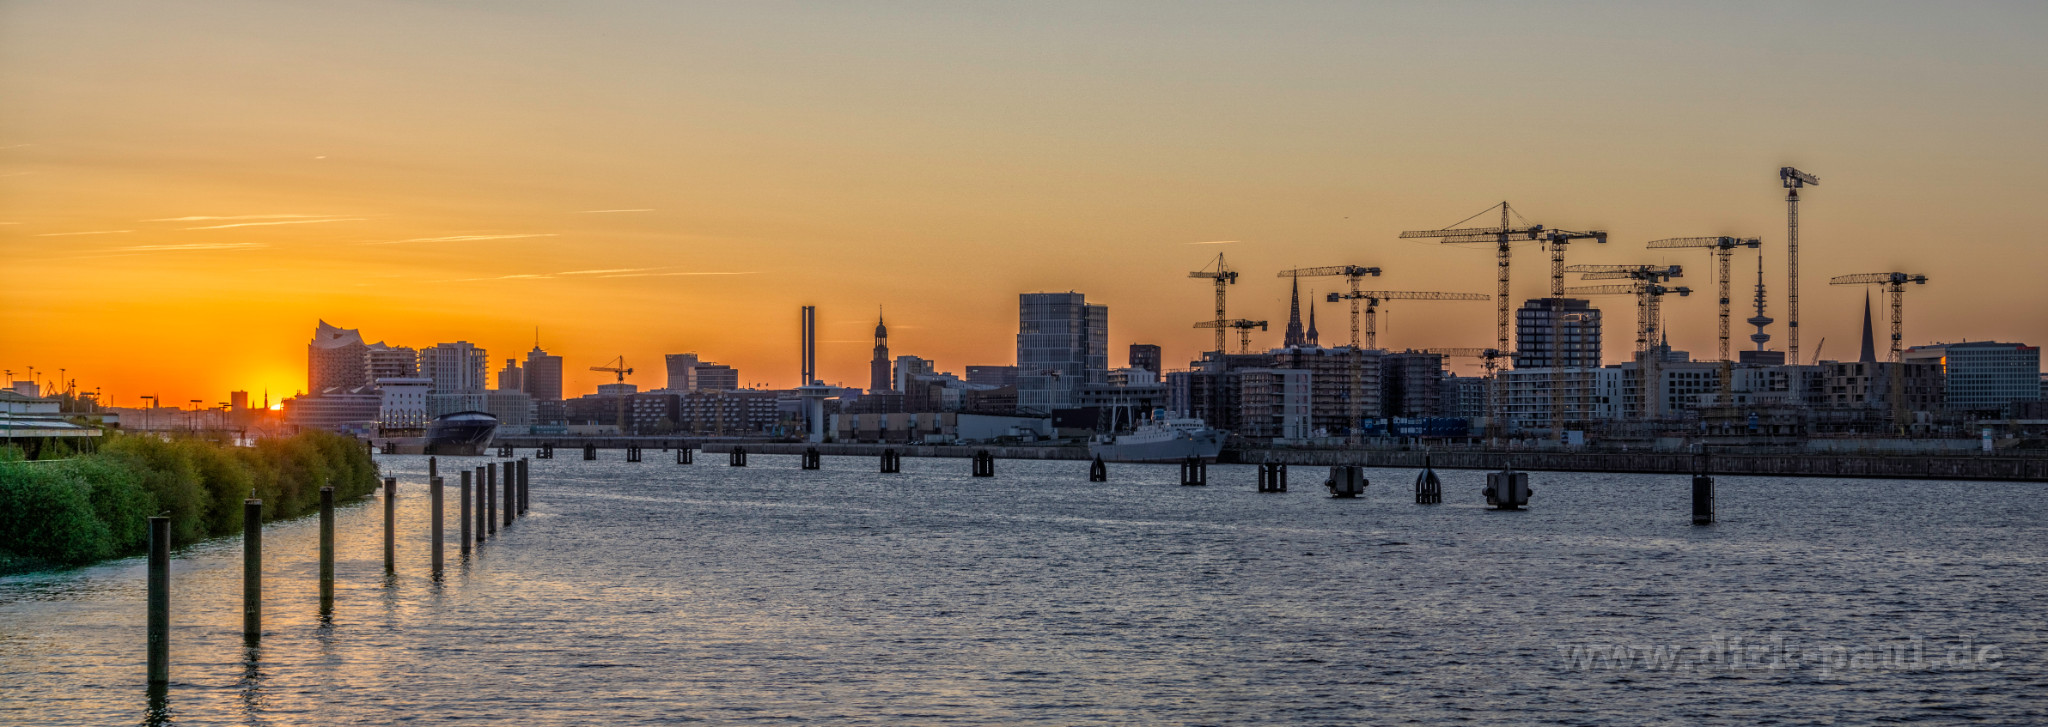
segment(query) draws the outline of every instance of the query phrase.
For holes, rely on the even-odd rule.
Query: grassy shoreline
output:
[[[192,439],[165,440],[146,436],[118,436],[104,443],[96,452],[53,462],[0,461],[0,575],[81,565],[143,552],[147,546],[147,517],[158,514],[170,515],[174,547],[241,531],[242,501],[252,495],[263,500],[266,521],[300,516],[318,510],[319,489],[333,485],[337,501],[353,500],[377,489],[376,467],[363,446],[353,439],[325,432],[311,432],[240,447]]]

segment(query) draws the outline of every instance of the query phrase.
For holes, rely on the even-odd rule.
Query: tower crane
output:
[[[1352,296],[1357,296],[1362,278],[1380,276],[1381,268],[1344,265],[1336,266],[1301,268],[1279,272],[1279,277],[1318,277],[1341,276],[1347,279]],[[1353,297],[1351,307],[1351,346],[1356,349],[1359,345],[1359,312],[1358,298]],[[1339,300],[1338,294],[1333,293],[1328,300],[1333,303]]]
[[[1542,232],[1540,238],[1549,249],[1551,266],[1551,280],[1550,293],[1552,297],[1562,297],[1564,288],[1565,260],[1565,248],[1574,240],[1590,239],[1602,244],[1607,242],[1607,233],[1603,231],[1571,231],[1554,229]]]
[[[1211,279],[1215,288],[1214,320],[1205,325],[1199,323],[1196,328],[1215,328],[1215,349],[1219,356],[1225,352],[1225,330],[1231,326],[1226,316],[1226,299],[1227,285],[1235,283],[1239,274],[1226,265],[1223,254],[1219,253],[1213,271],[1207,268],[1189,273],[1189,278]],[[1244,329],[1244,335],[1248,337],[1248,329]]]
[[[1904,288],[1908,284],[1925,284],[1928,279],[1925,275],[1894,272],[1837,276],[1830,281],[1830,285],[1880,285],[1888,295],[1890,306],[1890,392],[1893,403],[1894,426],[1903,434],[1905,426],[1905,404],[1903,396],[1902,327],[1902,305]]]
[[[1568,288],[1565,292],[1574,295],[1604,295],[1627,294],[1636,296],[1638,317],[1636,348],[1644,420],[1654,421],[1661,416],[1661,357],[1653,351],[1661,328],[1661,301],[1663,296],[1673,293],[1688,297],[1691,289],[1681,286],[1673,287],[1662,284],[1682,274],[1680,266],[1635,266],[1574,266],[1581,268],[1596,268],[1584,271],[1587,279],[1630,278],[1629,283]]]
[[[1788,215],[1787,257],[1788,263],[1787,310],[1788,321],[1787,336],[1787,361],[1796,364],[1799,359],[1799,314],[1798,221],[1799,197],[1798,190],[1808,185],[1819,186],[1819,179],[1815,176],[1786,165],[1779,170],[1782,185],[1787,191]]]
[[[1268,322],[1243,319],[1229,319],[1231,320],[1204,321],[1194,324],[1194,328],[1213,328],[1217,330],[1217,338],[1220,345],[1226,329],[1236,329],[1240,335],[1240,353],[1249,353],[1249,333],[1254,327],[1262,332],[1268,330]],[[1218,348],[1219,355],[1224,353],[1223,349]]]
[[[624,384],[624,376],[633,374],[633,369],[625,366],[622,354],[605,366],[589,367],[593,371],[614,373],[616,377],[616,383]],[[622,435],[627,432],[627,424],[625,416],[626,398],[622,393],[618,398],[617,415],[616,423]]]
[[[1482,301],[1490,299],[1488,295],[1473,293],[1406,291],[1353,291],[1349,293],[1329,293],[1326,298],[1326,302],[1336,302],[1349,299],[1355,309],[1364,300],[1365,348],[1376,348],[1376,310],[1380,303],[1390,300],[1427,300]]]
[[[1720,392],[1724,401],[1732,401],[1732,365],[1730,347],[1731,264],[1732,253],[1739,248],[1761,249],[1761,238],[1740,238],[1728,236],[1670,238],[1649,242],[1647,247],[1653,249],[1708,248],[1718,262],[1718,314],[1719,378]]]
[[[1478,214],[1486,214],[1498,207],[1502,219],[1498,227],[1456,228],[1404,231],[1398,236],[1403,239],[1437,238],[1443,243],[1491,243],[1496,245],[1497,273],[1497,351],[1509,350],[1510,321],[1509,314],[1511,245],[1515,242],[1542,240],[1543,225],[1529,224],[1514,226],[1511,217],[1514,213],[1508,202],[1504,201]]]

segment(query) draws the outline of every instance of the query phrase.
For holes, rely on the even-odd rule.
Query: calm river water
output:
[[[327,625],[316,617],[317,519],[275,524],[266,533],[266,638],[253,653],[240,647],[238,539],[193,544],[174,560],[171,722],[187,724],[475,723],[553,725],[670,723],[973,724],[1803,724],[2048,722],[2048,489],[2041,484],[1721,478],[1719,525],[1691,527],[1687,480],[1668,476],[1534,473],[1532,510],[1510,514],[1483,509],[1482,472],[1445,472],[1445,505],[1412,504],[1412,471],[1374,470],[1366,498],[1330,500],[1313,468],[1293,467],[1290,494],[1255,494],[1252,466],[1213,466],[1208,488],[1178,487],[1174,466],[1113,465],[1109,484],[1087,483],[1085,462],[999,461],[996,479],[969,478],[969,460],[906,459],[902,475],[877,475],[874,458],[826,458],[824,471],[800,471],[796,457],[755,455],[744,469],[711,455],[685,467],[650,449],[645,464],[624,464],[621,452],[532,462],[533,512],[465,561],[455,551],[452,494],[448,576],[430,580],[424,457],[378,457],[400,482],[400,571],[388,582],[381,572],[381,507],[369,500],[340,514],[337,616]],[[144,565],[133,558],[84,569],[0,579],[0,724],[108,725],[144,720]],[[443,457],[445,473],[488,460]]]

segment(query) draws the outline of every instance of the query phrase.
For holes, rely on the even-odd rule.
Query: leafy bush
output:
[[[341,502],[373,492],[377,486],[376,467],[365,449],[352,438],[317,431],[284,439],[264,440],[248,449],[191,439],[167,440],[142,436],[122,436],[110,440],[96,452],[62,460],[32,462],[0,457],[0,571],[43,563],[74,564],[139,552],[147,546],[147,518],[154,514],[170,515],[175,545],[238,532],[242,526],[242,501],[252,495],[263,500],[266,520],[296,517],[317,510],[319,488],[333,485]]]

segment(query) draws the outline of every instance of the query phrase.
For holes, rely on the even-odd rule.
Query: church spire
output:
[[[1299,282],[1298,277],[1294,275],[1291,299],[1289,320],[1285,332],[1283,345],[1289,347],[1301,346],[1305,344],[1305,337],[1300,312]]]
[[[1309,301],[1309,311],[1308,324],[1306,334],[1306,341],[1309,346],[1319,346],[1319,336],[1316,326],[1315,306],[1316,298],[1312,289]]]

